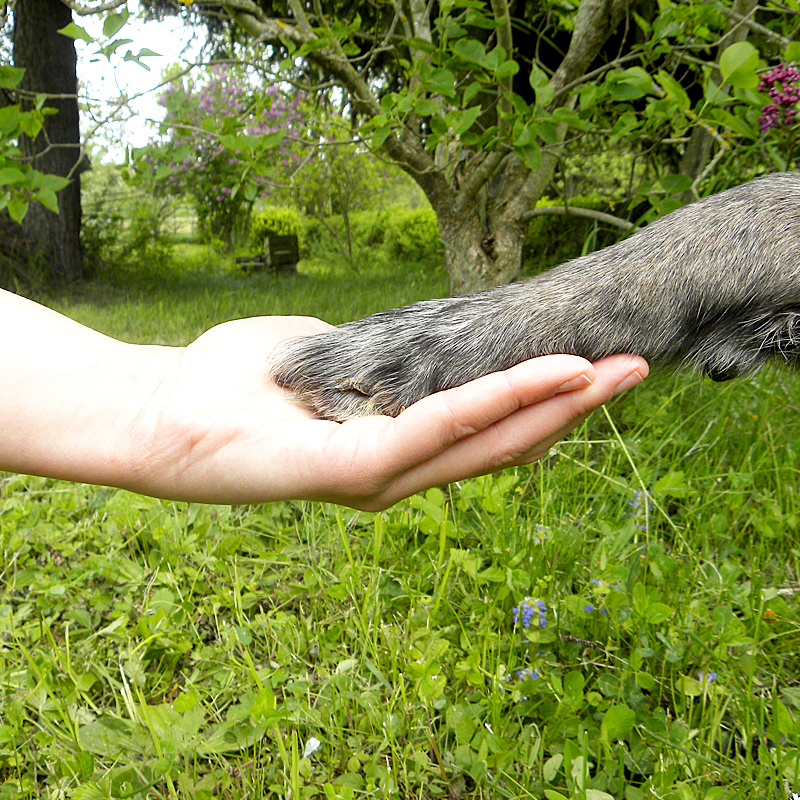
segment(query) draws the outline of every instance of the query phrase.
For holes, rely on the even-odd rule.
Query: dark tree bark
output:
[[[59,0],[17,0],[14,9],[13,55],[15,65],[26,70],[20,89],[55,96],[46,103],[59,113],[47,117],[42,132],[34,139],[22,136],[19,147],[34,168],[42,172],[71,178],[71,183],[58,194],[59,213],[55,214],[38,203],[32,203],[22,225],[23,236],[33,253],[41,258],[51,278],[60,281],[74,281],[83,277],[83,263],[80,243],[81,207],[80,185],[81,159],[79,119],[77,96],[77,58],[73,40],[57,32],[72,21],[72,12]]]

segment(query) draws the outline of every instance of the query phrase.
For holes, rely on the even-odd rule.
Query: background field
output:
[[[335,798],[586,798],[592,800],[759,798],[785,800],[800,784],[800,615],[798,611],[798,378],[785,372],[767,372],[745,382],[717,385],[689,376],[656,376],[599,412],[539,465],[428,491],[378,515],[301,502],[230,508],[163,502],[115,490],[9,475],[0,483],[0,800],[28,797]],[[87,324],[129,341],[181,345],[219,321],[257,314],[313,314],[335,322],[447,292],[445,275],[409,266],[353,272],[308,260],[296,277],[244,276],[208,249],[185,244],[152,267],[104,269],[76,295],[46,297],[48,304]]]

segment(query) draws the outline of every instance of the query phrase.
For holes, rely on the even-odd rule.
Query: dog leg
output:
[[[687,366],[722,381],[750,372],[771,359],[800,364],[800,174],[784,173],[766,176],[679,209],[620,243],[561,265],[532,279],[472,295],[425,301],[358,320],[323,334],[291,340],[274,356],[270,374],[322,417],[339,421],[365,414],[397,414],[421,398],[539,355],[569,352],[593,360],[615,353],[635,353],[658,365]]]

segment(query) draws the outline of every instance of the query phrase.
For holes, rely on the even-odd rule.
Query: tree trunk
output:
[[[445,260],[450,280],[450,290],[453,295],[463,295],[506,284],[519,277],[525,226],[512,219],[493,219],[485,215],[479,207],[473,206],[469,211],[459,217],[455,217],[447,210],[437,209],[437,215],[440,231],[445,247]]]
[[[60,281],[78,280],[83,276],[83,261],[80,243],[81,209],[80,185],[81,159],[79,119],[77,96],[77,59],[73,40],[56,32],[72,21],[71,10],[59,0],[17,0],[14,9],[13,55],[15,65],[26,70],[20,89],[34,92],[60,96],[47,101],[47,105],[59,113],[47,117],[41,133],[34,139],[22,136],[19,148],[35,169],[45,173],[71,178],[71,183],[58,194],[59,214],[55,214],[38,203],[32,203],[22,225],[23,235],[34,255],[40,258],[51,278]]]

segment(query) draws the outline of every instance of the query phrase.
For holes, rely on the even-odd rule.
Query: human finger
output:
[[[385,506],[421,489],[535,460],[597,407],[609,399],[619,385],[639,383],[648,373],[645,360],[633,356],[613,356],[594,365],[572,356],[547,356],[525,362],[504,372],[486,376],[463,386],[425,398],[402,413],[393,423],[383,428],[379,451],[389,474],[396,476],[374,498],[379,506]],[[582,377],[591,382],[575,389],[576,380]],[[557,391],[566,384],[573,386],[571,391]]]

